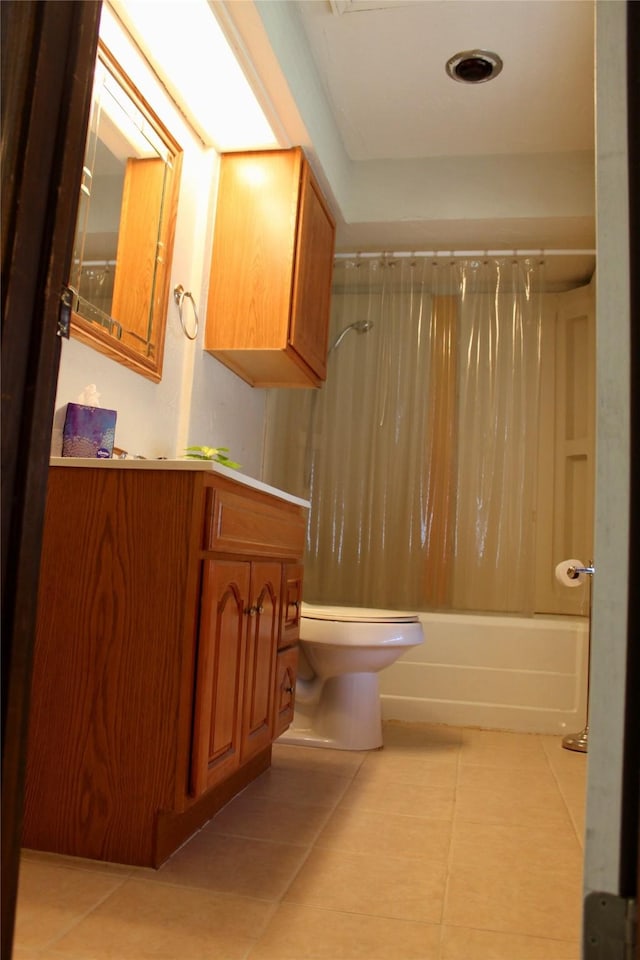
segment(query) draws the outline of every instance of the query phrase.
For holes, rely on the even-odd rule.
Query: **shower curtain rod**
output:
[[[597,253],[595,249],[506,249],[500,250],[494,249],[484,250],[451,250],[395,251],[336,253],[334,259],[362,258],[407,257],[428,257],[432,258],[459,257],[508,256],[582,256],[586,255],[593,256]]]

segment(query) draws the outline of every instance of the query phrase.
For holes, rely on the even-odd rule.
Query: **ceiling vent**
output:
[[[329,5],[333,14],[338,16],[347,13],[367,12],[381,10],[394,9],[413,5],[416,0],[329,0]]]
[[[496,77],[501,72],[503,65],[502,59],[495,53],[482,50],[473,50],[457,53],[446,62],[446,71],[451,78],[459,82],[472,84],[485,82]]]

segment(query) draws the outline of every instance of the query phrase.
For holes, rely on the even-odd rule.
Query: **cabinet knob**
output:
[[[284,688],[284,692],[290,694],[294,693],[295,689],[295,687],[291,686],[287,686]]]

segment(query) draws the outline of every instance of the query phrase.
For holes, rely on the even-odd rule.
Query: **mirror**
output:
[[[77,294],[71,324],[71,335],[156,382],[161,380],[170,270],[182,155],[181,149],[101,42],[98,51],[71,272],[69,284]]]

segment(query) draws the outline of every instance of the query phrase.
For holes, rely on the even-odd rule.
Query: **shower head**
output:
[[[338,335],[329,348],[328,353],[329,354],[339,346],[343,339],[350,330],[354,330],[359,333],[365,333],[372,329],[374,325],[373,321],[367,320],[363,320],[361,321],[355,321],[344,328]]]

